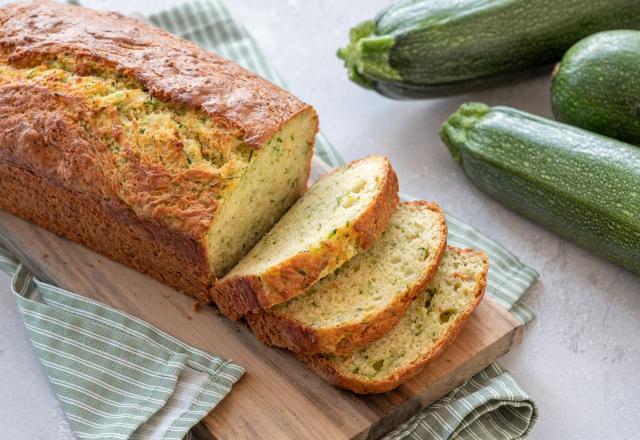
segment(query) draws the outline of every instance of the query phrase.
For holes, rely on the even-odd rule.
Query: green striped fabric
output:
[[[419,439],[513,439],[526,436],[537,419],[537,408],[526,392],[520,388],[513,378],[498,365],[494,364],[424,411],[418,414],[387,436],[390,440],[408,437]],[[236,62],[279,85],[284,86],[282,80],[270,66],[249,34],[231,15],[222,2],[218,0],[190,2],[148,17],[149,21],[173,33],[177,34]],[[482,249],[489,255],[491,266],[488,277],[487,293],[500,304],[509,309],[525,323],[530,321],[534,316],[531,310],[518,300],[537,277],[536,272],[522,263],[511,253],[470,226],[448,215],[449,243],[454,245]],[[326,168],[338,166],[345,162],[321,134],[316,141],[316,162],[323,161]],[[411,195],[403,195],[403,199],[412,199]]]
[[[396,440],[408,438],[421,439],[446,439],[467,440],[516,439],[523,438],[529,431],[537,416],[535,405],[526,397],[526,393],[508,373],[497,364],[493,364],[413,418],[399,426],[385,437],[385,440]]]
[[[76,436],[83,439],[180,439],[221,401],[244,372],[240,366],[195,349],[160,331],[145,322],[112,308],[40,281],[15,260],[7,250],[0,246],[0,268],[12,276],[12,288],[32,343]]]

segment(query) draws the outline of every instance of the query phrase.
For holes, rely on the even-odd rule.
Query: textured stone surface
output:
[[[353,0],[346,2],[335,0],[242,0],[229,3],[233,12],[245,22],[272,63],[294,93],[316,107],[320,115],[321,128],[348,161],[371,153],[387,154],[392,161],[400,179],[401,191],[437,201],[444,209],[502,243],[541,274],[540,279],[524,298],[539,316],[528,328],[522,345],[503,359],[503,363],[538,402],[542,416],[530,439],[595,439],[606,438],[635,439],[640,421],[640,381],[637,374],[640,357],[640,278],[613,265],[558,237],[496,203],[474,187],[453,162],[437,136],[437,128],[461,102],[472,100],[517,107],[540,115],[550,116],[549,85],[545,76],[507,87],[444,99],[409,102],[392,101],[359,88],[348,81],[344,70],[335,56],[336,49],[347,41],[348,28],[362,19],[370,18],[391,0]],[[0,278],[0,395],[8,404],[0,405],[0,430],[6,438],[69,438],[60,411],[27,339],[13,299],[9,294],[7,278],[3,274]],[[152,11],[174,4],[179,0],[130,1],[119,0],[84,1],[87,6],[117,9],[125,13]]]

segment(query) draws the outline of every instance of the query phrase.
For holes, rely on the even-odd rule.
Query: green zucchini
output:
[[[554,71],[552,86],[552,102],[554,114],[557,120],[640,146],[640,31],[630,30],[619,30],[599,33],[586,38],[575,45],[567,52]]]
[[[635,0],[403,0],[382,11],[375,19],[366,21],[351,29],[349,44],[338,51],[338,56],[345,61],[349,76],[354,82],[393,98],[420,98],[462,92],[508,78],[509,74],[557,62],[571,45],[594,32],[619,28],[640,28],[640,4]]]
[[[536,221],[562,236],[572,240],[624,267],[640,275],[640,148],[571,126],[506,107],[489,107],[483,104],[463,104],[441,127],[441,136],[456,161],[475,185],[508,207]]]

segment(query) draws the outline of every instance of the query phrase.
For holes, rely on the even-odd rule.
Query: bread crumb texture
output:
[[[437,273],[427,288],[417,297],[398,324],[387,335],[345,356],[325,355],[330,366],[339,375],[353,382],[371,383],[391,381],[413,367],[419,366],[437,352],[449,332],[460,324],[460,320],[466,317],[477,302],[478,296],[482,294],[487,267],[486,257],[481,253],[451,248],[447,248]]]
[[[336,267],[357,253],[357,231],[352,230],[353,220],[358,218],[372,203],[381,190],[389,163],[387,159],[382,157],[370,157],[341,168],[316,182],[291,208],[281,219],[235,267],[229,272],[228,277],[263,273],[298,254],[317,250],[326,242],[346,239],[349,243],[340,261],[326,266],[322,276],[332,272]]]
[[[446,228],[442,211],[435,205],[423,203],[401,203],[392,215],[388,225],[380,237],[370,249],[358,254],[334,272],[322,279],[303,294],[269,310],[274,315],[298,322],[302,326],[309,327],[318,332],[330,332],[339,331],[341,327],[365,326],[386,311],[399,306],[402,310],[395,310],[399,315],[404,309],[400,303],[419,286],[423,286],[433,276],[446,242]]]

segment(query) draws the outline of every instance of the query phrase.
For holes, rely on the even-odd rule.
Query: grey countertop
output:
[[[500,361],[538,402],[541,417],[530,439],[640,439],[640,278],[562,239],[496,203],[474,187],[455,164],[437,136],[438,127],[461,102],[472,100],[515,107],[550,117],[549,79],[540,77],[507,87],[444,99],[404,102],[390,100],[351,84],[334,52],[346,41],[349,27],[372,16],[391,0],[238,0],[228,3],[231,9],[246,25],[291,90],[319,111],[322,130],[348,161],[374,152],[389,155],[397,172],[403,192],[438,202],[449,212],[503,244],[540,273],[540,278],[526,295],[525,302],[535,310],[538,318],[528,326],[523,344]],[[0,437],[10,439],[47,439],[71,437],[62,413],[27,338],[8,285],[8,278],[2,273],[0,285]],[[157,11],[180,0],[128,1],[83,1],[86,6],[119,10],[125,13]]]

